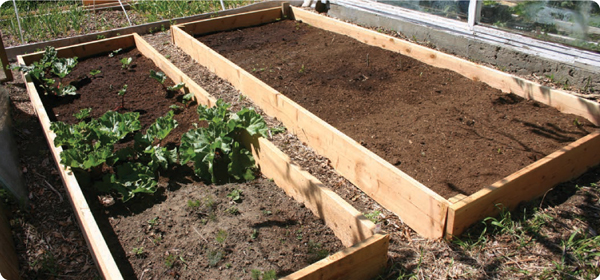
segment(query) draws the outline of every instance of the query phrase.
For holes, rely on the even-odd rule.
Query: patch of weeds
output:
[[[238,208],[234,206],[230,206],[232,207],[226,209],[225,212],[232,215],[236,215],[240,214],[240,212]]]
[[[297,231],[296,229],[296,239],[300,241],[304,238],[303,237],[302,229],[298,229]]]
[[[309,262],[309,263],[313,263],[318,261],[328,256],[329,254],[328,250],[322,248],[322,244],[320,243],[315,243],[314,241],[310,240],[309,241],[307,245],[308,245]]]
[[[132,252],[135,256],[139,258],[143,258],[145,256],[144,247],[134,247],[132,250]]]
[[[40,270],[40,271],[49,275],[57,275],[58,271],[58,265],[56,260],[54,256],[51,252],[47,251],[42,255],[41,255],[39,260],[36,260],[30,265],[36,269]]]
[[[195,209],[199,208],[201,206],[201,202],[198,200],[188,200],[187,203],[188,208]]]
[[[204,198],[204,202],[207,208],[211,209],[211,210],[215,209],[216,205],[216,202],[215,202],[213,197],[209,195],[210,196],[208,196]]]
[[[237,203],[241,202],[241,197],[243,193],[242,191],[238,189],[233,189],[228,195],[227,193],[227,197],[231,199],[232,201]]]
[[[167,266],[168,268],[172,268],[174,267],[177,260],[176,256],[172,254],[169,253],[165,258],[165,262],[164,260],[165,266]]]
[[[256,280],[273,280],[277,279],[276,272],[275,270],[270,270],[263,272],[257,269],[252,269],[251,272],[251,279]]]
[[[363,215],[374,223],[376,224],[380,222],[380,217],[381,211],[376,210],[369,213],[366,213]]]
[[[158,222],[159,217],[157,217],[159,216],[155,217],[149,220],[148,221],[149,228],[156,227],[154,226],[158,225],[159,221]]]
[[[257,238],[259,234],[259,233],[258,229],[253,229],[253,231],[251,235],[250,236],[252,240],[253,238],[253,240]]]
[[[224,252],[220,250],[209,250],[207,253],[207,257],[209,266],[213,267],[217,265],[222,259],[224,256]]]
[[[158,235],[151,241],[156,245],[158,245],[162,240],[162,235]]]
[[[106,39],[106,36],[104,35],[97,35],[97,40]]]
[[[228,232],[226,230],[222,229],[221,229],[217,232],[215,240],[220,244],[224,244],[224,243],[228,237]]]

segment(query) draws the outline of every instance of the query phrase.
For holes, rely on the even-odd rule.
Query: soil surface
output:
[[[327,227],[307,209],[290,198],[271,181],[262,178],[248,183],[220,185],[203,185],[188,166],[176,166],[163,173],[159,183],[159,190],[156,194],[136,197],[124,204],[109,195],[98,194],[84,187],[87,198],[118,265],[126,278],[162,279],[171,278],[195,279],[200,275],[207,279],[230,278],[250,278],[253,269],[262,273],[274,271],[279,277],[294,272],[342,248],[341,243]],[[108,110],[131,111],[139,112],[143,130],[157,118],[166,114],[174,103],[185,110],[175,115],[179,126],[164,140],[163,144],[178,144],[181,135],[189,130],[199,120],[194,106],[187,107],[181,103],[182,92],[167,92],[160,83],[149,76],[149,69],[159,71],[152,61],[141,55],[135,48],[128,51],[124,50],[113,56],[103,55],[83,60],[62,82],[77,85],[78,96],[62,98],[46,96],[47,109],[57,120],[72,123],[78,122],[73,115],[83,108],[92,108],[92,117],[99,117]],[[128,84],[124,108],[120,108],[122,98],[116,94],[123,84]],[[120,58],[133,57],[130,69],[122,69]],[[237,202],[227,196],[236,189],[243,193]],[[89,74],[93,70],[101,70],[100,74],[93,76]],[[173,84],[172,80],[166,80],[165,87]]]
[[[556,109],[509,94],[505,94],[480,82],[475,82],[451,71],[433,67],[397,53],[366,45],[349,37],[321,30],[299,22],[285,20],[255,27],[197,37],[203,42],[354,139],[403,171],[446,198],[459,194],[469,195],[513,173],[591,132],[594,126],[582,118],[560,113]]]

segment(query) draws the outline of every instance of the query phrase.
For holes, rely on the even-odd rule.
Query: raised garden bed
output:
[[[144,274],[146,269],[158,270],[157,275],[170,274],[176,276],[184,273],[184,267],[191,270],[213,266],[206,263],[206,258],[191,258],[189,253],[220,253],[243,252],[245,248],[235,246],[246,244],[250,250],[261,246],[244,243],[254,235],[258,243],[262,237],[275,239],[278,233],[285,233],[285,229],[270,226],[281,222],[290,228],[300,227],[293,232],[299,248],[310,243],[312,252],[318,252],[327,246],[308,235],[320,233],[322,225],[312,223],[319,232],[303,233],[308,226],[293,221],[301,216],[307,217],[306,212],[290,210],[287,199],[273,191],[274,183],[302,203],[327,225],[346,248],[287,276],[290,279],[321,276],[328,278],[349,276],[358,279],[375,275],[386,262],[388,236],[374,233],[375,225],[335,194],[321,186],[320,182],[294,165],[265,138],[245,137],[243,142],[252,152],[262,174],[273,181],[262,179],[246,184],[214,187],[212,193],[209,186],[198,187],[185,166],[167,171],[163,175],[173,175],[159,179],[160,186],[169,186],[153,196],[133,197],[134,206],[118,201],[113,205],[114,199],[105,196],[100,199],[106,205],[102,206],[94,192],[86,191],[87,201],[82,188],[69,168],[59,164],[59,169],[83,232],[101,273],[107,279],[119,279]],[[151,107],[139,110],[142,125],[152,124],[151,114],[161,115],[172,105],[186,106],[178,102],[180,94],[167,95],[158,93],[160,98],[153,99],[148,96],[149,91],[163,90],[143,69],[142,60],[146,57],[176,83],[183,82],[201,104],[213,105],[217,102],[201,88],[154,50],[138,34],[136,34],[58,49],[58,56],[83,58],[109,54],[115,50],[135,48],[127,53],[116,53],[113,58],[115,65],[101,62],[100,57],[89,59],[97,64],[81,64],[71,74],[77,81],[84,80],[86,85],[76,83],[82,94],[79,98],[66,97],[68,104],[45,104],[41,101],[56,97],[40,97],[30,77],[26,76],[28,90],[50,144],[55,160],[59,162],[62,149],[54,147],[55,134],[50,131],[50,120],[57,118],[66,122],[75,122],[66,108],[70,106],[81,110],[83,100],[104,91],[111,92],[107,99],[97,100],[92,112],[99,115],[106,109],[126,110],[140,107],[144,98]],[[226,196],[235,189],[243,189],[243,194],[238,209],[240,217],[251,214],[254,220],[247,219],[252,226],[233,229],[236,212],[231,209],[228,217],[224,211],[238,204],[227,205],[232,200]],[[90,87],[97,80],[106,79],[120,88],[125,83],[134,88],[136,83],[153,85],[140,97],[129,87],[124,104],[116,92],[117,88]],[[224,256],[214,264],[226,268],[230,259],[232,267],[245,262],[240,256]],[[197,116],[186,115],[190,108],[177,115],[181,125],[180,133],[186,130]],[[181,235],[196,236],[197,247],[183,248],[177,241]],[[279,202],[269,201],[255,211],[245,206],[265,199],[265,195],[280,198]],[[42,57],[41,52],[18,57],[19,63],[28,65]],[[217,213],[225,224],[218,224],[212,229],[202,227],[203,223],[210,224]],[[130,57],[135,59],[130,68],[120,68],[120,59]],[[154,267],[133,263],[151,255]],[[137,226],[142,240],[137,240],[128,229]],[[124,264],[122,258],[117,266],[115,260],[126,255],[132,264]],[[261,268],[262,273],[278,267],[272,263]],[[123,232],[118,245],[113,234]],[[297,266],[278,273],[287,274],[296,270]],[[172,139],[165,138],[166,142],[176,142],[176,131]],[[99,74],[91,76],[91,70],[101,70]],[[93,215],[89,208],[102,210]],[[164,256],[152,253],[149,249],[155,249]],[[106,227],[102,232],[96,221]],[[235,276],[232,270],[223,275]],[[164,204],[174,199],[175,205]],[[299,233],[306,244],[299,240]],[[259,259],[266,257],[257,253]],[[184,228],[175,228],[178,223]],[[256,267],[247,267],[248,272]],[[161,259],[165,265],[157,264]],[[272,254],[267,259],[275,259]]]
[[[589,123],[581,125],[584,117],[596,125],[599,121],[598,104],[410,43],[299,9],[291,8],[290,17],[316,27],[350,36],[367,44],[315,30],[312,37],[306,35],[308,27],[296,22],[282,22],[268,32],[259,28],[203,37],[243,67],[236,65],[193,37],[199,35],[279,21],[284,18],[284,9],[270,9],[174,26],[172,32],[174,42],[197,61],[232,83],[270,115],[279,119],[304,142],[329,159],[335,169],[421,234],[433,238],[458,234],[473,222],[498,212],[497,203],[511,209],[520,202],[542,194],[555,184],[577,176],[600,161],[598,132]],[[532,111],[551,111],[555,110],[521,98],[532,99],[578,116],[565,116],[560,124],[557,117],[549,120],[546,112],[536,119],[527,119]],[[460,180],[449,181],[477,157],[481,157],[473,172],[463,174]],[[486,100],[477,100],[465,93],[487,90]],[[460,138],[460,134],[468,140],[455,146],[448,145],[446,138]],[[413,73],[413,81],[398,78],[397,72]],[[508,111],[507,107],[522,107],[521,116]],[[408,57],[376,48],[371,50],[365,45],[372,45],[404,54]],[[488,110],[498,112],[499,116],[481,115],[473,115]],[[478,143],[485,145],[467,152],[459,146],[469,147]],[[418,128],[403,134],[397,133],[402,127]],[[328,62],[322,58],[329,55],[343,61]],[[449,169],[438,170],[452,160],[457,163]],[[422,165],[412,165],[407,153]],[[548,140],[546,148],[537,145],[542,140]],[[502,124],[509,126],[509,130],[496,129]],[[238,50],[240,44],[248,46],[249,50]],[[399,87],[406,87],[407,92],[397,93]],[[522,155],[520,161],[515,162],[517,151]],[[388,139],[398,139],[396,144],[389,144]],[[442,196],[426,186],[436,187]],[[249,33],[252,39],[243,38],[243,33]],[[339,128],[354,139],[348,137],[332,126]],[[304,107],[324,119],[327,123],[309,112]],[[427,83],[419,88],[416,83],[420,81]],[[428,110],[430,114],[419,115],[420,111]],[[372,152],[385,155],[386,161]],[[351,54],[346,57],[338,55],[345,52]],[[261,56],[271,58],[260,62]],[[425,133],[434,137],[427,140]],[[430,65],[458,72],[435,68]],[[219,39],[229,43],[220,44]],[[449,111],[459,112],[453,116]]]

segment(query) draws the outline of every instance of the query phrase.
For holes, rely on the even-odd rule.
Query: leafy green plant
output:
[[[194,100],[195,102],[195,97],[193,93],[188,93],[184,95],[183,95],[182,99],[182,103],[185,104],[191,104]]]
[[[144,256],[144,247],[135,247],[132,249],[132,253],[137,257],[140,258]]]
[[[91,70],[89,74],[92,76],[93,76],[97,75],[101,73],[101,70],[95,69],[97,70]]]
[[[68,125],[61,122],[52,123],[51,128],[57,135],[54,142],[56,146],[63,146],[64,150],[61,154],[61,163],[69,167],[94,174],[105,164],[113,167],[114,172],[104,175],[101,181],[94,182],[95,187],[102,191],[108,192],[114,190],[121,194],[123,201],[129,200],[137,193],[155,193],[157,184],[156,177],[159,168],[166,169],[168,165],[177,162],[177,148],[169,150],[165,147],[161,147],[160,142],[177,126],[177,122],[173,119],[174,114],[171,110],[166,116],[159,118],[149,127],[145,134],[137,132],[134,136],[134,148],[127,147],[114,152],[114,145],[129,134],[141,129],[139,118],[139,113],[120,113],[109,111],[99,118],[73,125]],[[155,140],[159,141],[158,145],[154,145]]]
[[[158,71],[158,72],[151,69],[150,72],[150,77],[156,80],[163,85],[167,77],[165,73]]]
[[[242,191],[238,189],[235,189],[231,191],[227,196],[229,198],[234,202],[240,202],[241,200]]]
[[[202,105],[198,107],[199,120],[208,122],[208,126],[191,130],[182,136],[180,150],[181,165],[193,161],[195,174],[207,182],[220,183],[235,181],[250,180],[254,179],[254,160],[250,152],[240,145],[239,139],[243,133],[248,133],[251,137],[256,135],[265,137],[268,129],[266,124],[262,117],[252,109],[242,108],[237,114],[229,111],[230,105],[218,99],[216,106],[211,108]]]
[[[57,57],[57,51],[49,45],[45,50],[42,57],[39,61],[34,62],[30,65],[21,65],[11,66],[10,69],[17,70],[29,75],[33,81],[35,83],[43,90],[45,95],[51,94],[57,96],[76,95],[76,88],[71,85],[66,85],[62,84],[62,79],[67,75],[72,72],[73,68],[77,65],[77,57],[69,58],[61,58]],[[57,83],[53,77],[59,77],[59,82]]]
[[[122,58],[120,61],[122,65],[121,65],[123,69],[129,69],[131,65],[132,61],[132,58],[130,57],[126,58]]]
[[[176,85],[167,87],[167,90],[170,91],[175,91],[179,90],[185,86],[185,83],[182,82],[177,84]]]
[[[365,218],[366,217],[374,223],[378,223],[380,221],[379,216],[380,218],[381,211],[379,211],[375,210],[375,211],[368,213],[364,214]]]
[[[124,84],[121,89],[117,92],[118,96],[121,96],[121,105],[117,110],[126,108],[125,107],[124,104],[125,96],[128,87],[127,84]]]
[[[73,116],[77,118],[78,120],[82,120],[89,117],[92,110],[92,108],[83,108],[85,109],[81,109],[77,114],[76,112]]]

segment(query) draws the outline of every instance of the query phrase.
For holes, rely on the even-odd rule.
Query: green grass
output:
[[[118,23],[111,19],[107,19],[102,12],[95,12],[86,10],[80,0],[64,0],[62,1],[17,1],[17,5],[25,42],[37,42],[78,35],[128,26],[125,16],[120,12],[111,12],[122,15],[122,21]],[[219,1],[174,1],[140,0],[127,12],[135,25],[206,13],[217,12],[222,9]],[[0,30],[14,42],[5,42],[6,45],[21,45],[19,27],[12,2],[4,2],[0,7]],[[224,1],[226,9],[229,9],[250,4],[256,1],[247,1],[237,0],[235,1]],[[165,27],[155,31],[166,31]]]

